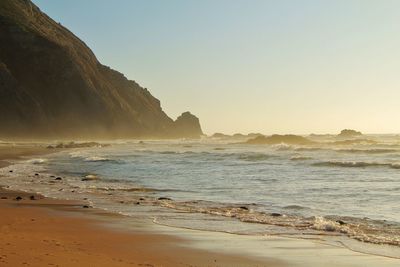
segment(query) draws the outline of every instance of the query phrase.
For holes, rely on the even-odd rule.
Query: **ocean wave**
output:
[[[339,217],[333,217],[333,219],[328,218],[320,216],[315,216],[313,224],[309,227],[312,229],[328,232],[333,232],[343,234],[353,239],[364,242],[382,245],[387,245],[400,246],[400,226],[389,223],[382,221],[371,221],[354,218],[346,218],[342,219]],[[350,221],[345,220],[349,219]]]
[[[85,154],[80,151],[77,151],[69,153],[70,158],[83,158],[87,155]]]
[[[319,147],[298,147],[300,148],[296,148],[295,151],[314,151],[325,150],[325,148]]]
[[[172,154],[179,154],[179,152],[173,151],[162,151],[158,153],[163,154],[167,154],[165,155]]]
[[[276,156],[262,153],[244,153],[242,154],[238,154],[238,159],[248,161],[254,161],[252,162],[259,161],[264,161]]]
[[[395,169],[400,169],[400,163],[386,163],[374,162],[354,161],[324,161],[322,162],[317,162],[312,164],[313,166],[330,167],[337,167],[356,168],[377,167],[387,167]]]
[[[83,160],[85,161],[88,162],[116,162],[116,160],[110,159],[105,157],[95,156],[89,156],[91,157],[87,157]]]
[[[70,158],[77,159],[81,159],[86,162],[109,162],[120,163],[121,161],[114,159],[112,159],[102,156],[89,155],[89,153],[82,152],[78,151],[70,153],[69,154]]]
[[[213,206],[203,205],[199,202],[194,201],[188,202],[177,202],[170,199],[154,202],[161,206],[187,212],[208,214],[233,218],[237,219],[243,222],[264,224],[283,227],[289,227],[294,228],[303,232],[311,230],[323,232],[327,234],[331,233],[334,235],[344,235],[348,237],[359,241],[376,244],[383,244],[387,245],[400,246],[400,225],[388,223],[385,221],[371,221],[364,219],[337,216],[332,218],[319,216],[306,217],[277,213],[267,213],[259,211],[251,205],[239,205]],[[305,208],[300,206],[293,207],[290,208],[300,209]]]
[[[37,164],[42,164],[47,162],[49,160],[42,158],[36,158],[28,160],[28,163]]]
[[[312,157],[306,156],[292,156],[290,159],[290,160],[295,161],[301,161],[314,159]]]
[[[394,153],[399,152],[399,150],[393,149],[376,148],[374,149],[342,149],[334,150],[338,152],[350,153],[363,154],[363,153],[368,154],[379,154],[390,153]]]
[[[293,210],[301,210],[310,209],[310,208],[298,205],[290,205],[283,207],[284,209]]]
[[[285,151],[294,149],[294,147],[285,143],[280,143],[282,144],[277,144],[271,146],[277,151]]]

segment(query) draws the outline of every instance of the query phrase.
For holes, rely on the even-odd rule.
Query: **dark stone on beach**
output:
[[[56,180],[62,180],[62,178],[61,177],[57,177],[57,178],[54,179]]]
[[[159,197],[158,200],[172,200],[172,199],[165,197]]]
[[[144,198],[140,198],[139,200],[144,201],[145,199]]]
[[[3,197],[0,198],[1,199],[8,199],[8,198],[3,196]]]
[[[18,201],[22,200],[22,197],[18,196],[14,199]]]
[[[35,176],[39,176],[39,174],[37,173],[35,173]]]
[[[33,195],[31,195],[30,198],[30,200],[36,200],[35,196]]]
[[[91,206],[87,205],[83,205],[83,208],[91,208]]]
[[[50,178],[55,178],[55,176],[54,175],[50,175]]]
[[[122,204],[126,202],[123,201],[118,202]]]
[[[341,225],[345,225],[346,223],[345,222],[341,220],[339,220],[335,221]]]
[[[12,170],[8,171],[11,173],[14,171]]]
[[[274,217],[279,217],[283,215],[279,213],[278,213],[271,213],[270,215]]]
[[[136,205],[140,205],[140,202],[136,202]]]
[[[249,208],[245,206],[241,206],[240,209],[247,210],[249,210]]]

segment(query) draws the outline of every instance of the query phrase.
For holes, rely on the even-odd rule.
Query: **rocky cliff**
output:
[[[344,129],[340,132],[341,133],[336,136],[341,137],[346,137],[344,138],[351,137],[357,137],[362,135],[362,133],[358,131],[350,129]]]
[[[126,78],[120,73],[99,63],[92,51],[83,42],[67,29],[50,18],[29,0],[0,0],[0,137],[61,138],[112,138],[153,137],[199,137],[202,133],[198,120],[184,114],[175,122],[163,112],[159,100],[153,97],[147,89],[143,88],[137,83]]]

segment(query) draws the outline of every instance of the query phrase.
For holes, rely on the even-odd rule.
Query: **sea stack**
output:
[[[189,138],[200,138],[201,135],[203,135],[199,120],[196,116],[193,115],[189,112],[184,112],[176,119],[174,123],[174,127],[176,132],[176,136],[183,136]]]

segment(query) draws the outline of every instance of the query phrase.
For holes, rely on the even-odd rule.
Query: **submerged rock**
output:
[[[335,221],[341,225],[345,225],[346,223],[344,221],[340,220],[337,220]]]
[[[358,131],[350,129],[345,129],[341,131],[339,135],[338,133],[338,137],[355,137],[360,136],[363,134],[359,131]]]
[[[159,197],[158,200],[169,200],[169,201],[173,199],[171,199],[166,197]]]

